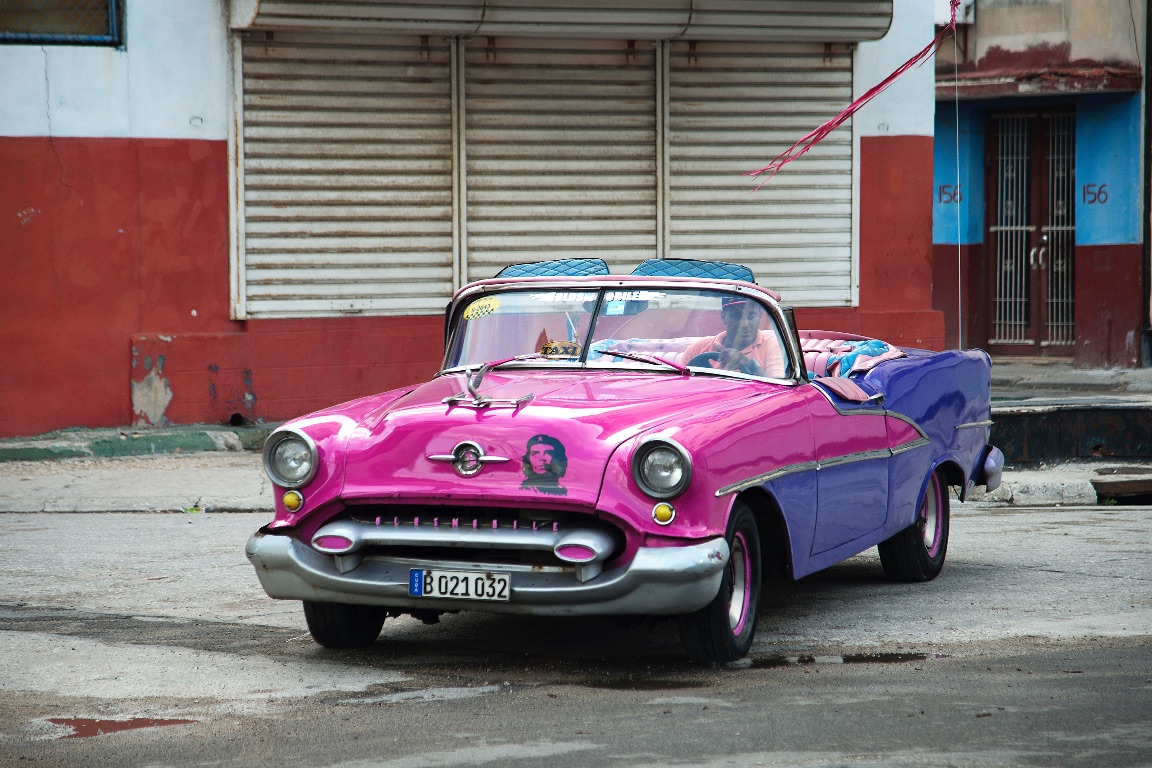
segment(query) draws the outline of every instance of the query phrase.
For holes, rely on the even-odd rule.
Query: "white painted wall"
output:
[[[932,59],[923,65],[908,71],[887,89],[859,111],[853,120],[857,136],[912,135],[931,136],[934,132],[935,100],[935,75]],[[855,56],[854,98],[858,98],[927,45],[935,36],[933,5],[923,0],[894,0],[892,24],[886,36],[877,41],[859,44]]]
[[[126,0],[125,18],[126,49],[86,46],[0,45],[0,136],[50,136],[201,139],[224,140],[228,135],[232,95],[229,44],[223,0]]]

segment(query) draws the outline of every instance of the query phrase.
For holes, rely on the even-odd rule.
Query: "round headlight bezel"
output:
[[[282,488],[295,490],[305,486],[313,480],[318,470],[318,453],[315,443],[310,436],[303,432],[290,428],[276,431],[266,440],[263,453],[263,462],[265,471],[274,484]],[[276,470],[274,460],[275,452],[288,441],[296,441],[302,443],[307,449],[311,456],[310,467],[306,475],[298,479],[288,479]]]
[[[653,498],[664,500],[676,498],[684,492],[691,482],[692,464],[690,456],[686,449],[674,441],[666,438],[648,438],[641,442],[633,454],[632,465],[632,475],[634,480],[644,493]],[[674,486],[665,489],[656,486],[645,473],[646,459],[657,450],[668,450],[677,456],[680,462],[681,478]]]

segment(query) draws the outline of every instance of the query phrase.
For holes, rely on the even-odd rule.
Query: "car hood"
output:
[[[494,371],[485,376],[478,393],[497,402],[487,407],[476,407],[467,396],[462,404],[444,403],[445,399],[466,391],[464,374],[445,374],[371,413],[347,437],[343,495],[346,500],[470,501],[499,500],[514,503],[528,497],[541,501],[595,505],[605,468],[613,452],[626,440],[665,423],[707,418],[708,411],[721,403],[731,408],[732,401],[765,394],[774,385],[720,377],[624,372]],[[471,443],[484,455],[475,474],[461,474],[450,458],[464,443]],[[536,476],[525,459],[530,442],[550,452],[554,471]],[[529,400],[516,407],[505,403],[530,396]]]

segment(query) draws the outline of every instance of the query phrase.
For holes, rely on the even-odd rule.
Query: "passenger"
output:
[[[738,296],[727,296],[722,299],[721,317],[726,329],[716,336],[698,340],[688,347],[680,358],[685,364],[737,371],[767,377],[783,377],[785,370],[783,356],[775,333],[771,328],[761,329],[763,310],[756,301]]]

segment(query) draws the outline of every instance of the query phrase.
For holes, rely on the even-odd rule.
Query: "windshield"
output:
[[[726,371],[767,378],[786,378],[791,375],[781,333],[769,310],[747,295],[713,290],[665,289],[603,289],[572,291],[508,291],[485,294],[470,301],[461,312],[445,368],[468,367],[525,355],[534,356],[523,365],[650,368],[666,363],[711,371]]]

